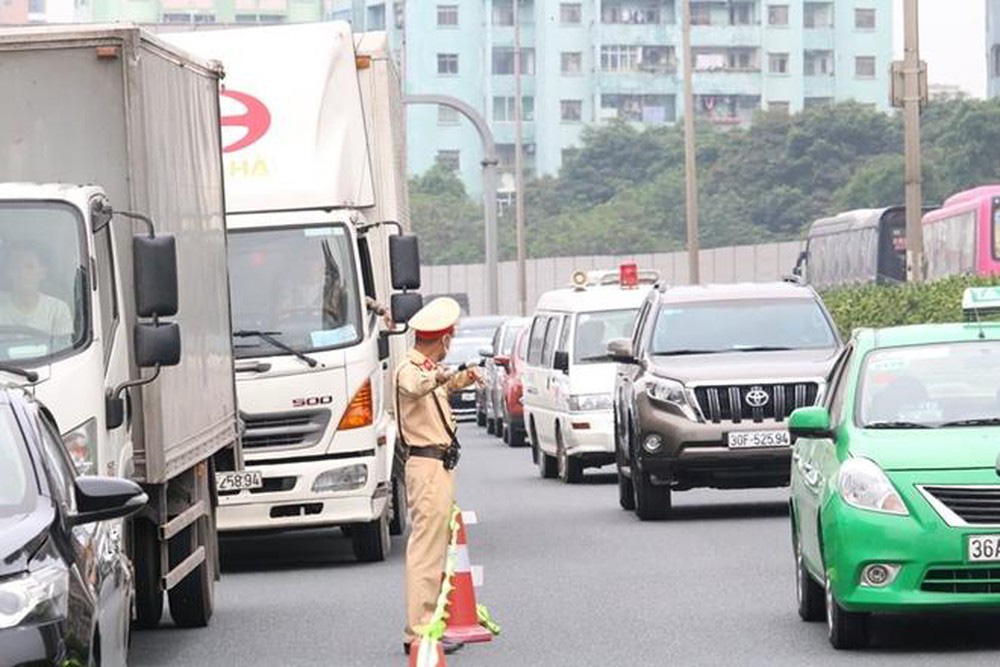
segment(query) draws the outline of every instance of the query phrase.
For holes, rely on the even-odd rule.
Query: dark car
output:
[[[791,472],[791,446],[787,419],[796,408],[814,404],[823,394],[826,378],[841,345],[838,334],[818,295],[811,288],[790,282],[655,288],[650,292],[638,316],[631,340],[612,340],[607,349],[619,364],[614,396],[615,448],[621,505],[643,519],[660,518],[670,513],[672,492],[701,487],[718,488],[752,488],[788,486]]]
[[[463,363],[481,363],[480,351],[488,347],[497,329],[508,317],[495,315],[484,316],[463,316],[458,323],[447,363],[453,367]],[[453,394],[452,401],[453,411],[461,411],[461,420],[467,420],[469,409],[466,399],[471,396],[473,403],[470,412],[480,426],[485,425],[485,413],[480,411],[483,401],[483,387],[477,385],[470,388],[470,393]],[[457,418],[460,412],[455,412]],[[471,343],[474,339],[476,344]]]
[[[454,371],[464,366],[479,365],[481,361],[479,350],[490,343],[489,338],[471,337],[455,337],[452,341],[448,356],[444,359],[443,364],[450,370]],[[477,407],[476,384],[459,391],[450,393],[450,403],[453,414],[457,421],[473,421],[476,416]]]
[[[0,664],[6,666],[126,664],[133,591],[132,569],[123,549],[120,519],[142,508],[148,500],[139,485],[121,478],[78,476],[55,425],[41,405],[13,390],[0,390]]]

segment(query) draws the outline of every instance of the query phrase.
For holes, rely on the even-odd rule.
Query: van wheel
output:
[[[635,504],[635,512],[638,518],[643,521],[664,519],[669,516],[672,504],[670,487],[665,485],[654,485],[648,475],[636,466],[636,462],[633,458],[632,467],[632,483],[634,488]]]
[[[390,523],[387,510],[377,519],[368,523],[356,524],[351,531],[352,548],[355,556],[360,562],[377,562],[384,561],[389,555],[391,546],[390,533]]]
[[[846,650],[863,648],[869,644],[868,623],[868,614],[850,612],[842,608],[833,593],[829,577],[827,575],[825,586],[825,598],[829,640],[834,649]]]
[[[390,509],[391,514],[390,527],[390,535],[397,536],[404,534],[406,530],[408,521],[407,512],[405,483],[398,477],[393,477],[391,484]]]
[[[135,571],[135,609],[136,613],[135,624],[138,628],[145,629],[155,628],[160,622],[163,612],[164,596],[160,583],[160,547],[157,528],[154,523],[142,518],[136,518],[130,524],[133,543],[133,560]]]
[[[532,423],[532,441],[535,454],[535,459],[539,469],[539,473],[542,478],[547,479],[555,478],[558,472],[558,466],[555,458],[545,453],[538,443],[537,431]]]
[[[583,467],[582,463],[578,458],[570,457],[567,452],[561,435],[561,431],[557,428],[556,434],[557,454],[557,470],[559,479],[566,484],[577,484],[581,482],[583,477]]]

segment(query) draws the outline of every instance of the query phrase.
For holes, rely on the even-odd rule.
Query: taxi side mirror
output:
[[[789,432],[793,441],[798,438],[817,439],[832,439],[834,434],[831,427],[829,411],[824,407],[820,406],[810,406],[796,409],[789,418]]]

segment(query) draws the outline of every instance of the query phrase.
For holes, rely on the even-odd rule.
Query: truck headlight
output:
[[[71,456],[79,474],[88,475],[100,474],[97,469],[97,435],[96,420],[92,418],[81,425],[65,433],[62,437],[63,443]]]
[[[909,515],[908,510],[901,497],[885,474],[877,464],[867,458],[855,458],[847,461],[841,466],[837,481],[838,490],[842,498],[847,504],[860,509],[899,515]]]
[[[368,480],[368,467],[364,464],[357,464],[327,471],[318,476],[312,485],[312,491],[316,493],[324,493],[350,491],[364,487]]]
[[[571,412],[579,412],[609,410],[612,408],[612,396],[609,394],[584,394],[580,395],[572,395],[568,397],[568,406]]]
[[[687,418],[697,422],[697,417],[693,408],[688,400],[687,392],[683,384],[675,380],[665,378],[655,377],[648,380],[646,384],[646,393],[651,400],[672,405],[679,409]]]
[[[68,612],[69,577],[68,571],[63,563],[53,559],[26,574],[10,579],[0,581],[0,630],[12,628],[26,622],[37,623],[65,618]]]

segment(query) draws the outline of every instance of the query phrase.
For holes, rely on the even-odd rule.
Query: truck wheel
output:
[[[212,550],[206,543],[206,560],[167,593],[171,616],[178,627],[187,628],[205,627],[209,624],[214,608],[214,579]],[[171,538],[169,547],[171,567],[175,567],[199,547],[198,532],[195,523]]]
[[[849,612],[842,608],[833,594],[829,576],[827,576],[825,587],[826,612],[828,627],[828,635],[831,645],[837,650],[846,650],[863,648],[869,644],[868,614]]]
[[[823,587],[814,580],[805,566],[800,546],[796,539],[795,550],[796,574],[796,590],[799,616],[803,621],[814,622],[823,620],[825,616],[825,597]]]
[[[391,514],[390,529],[390,534],[394,536],[398,536],[405,533],[408,521],[407,512],[405,484],[401,478],[394,477],[391,483],[390,510]]]
[[[390,524],[387,511],[376,520],[362,524],[356,524],[351,531],[352,547],[356,558],[361,562],[377,562],[384,561],[389,554],[391,546],[390,535]]]
[[[146,629],[155,628],[160,622],[162,616],[164,599],[163,591],[160,585],[160,557],[157,527],[152,522],[145,519],[137,518],[131,522],[133,552],[132,557],[135,570],[135,606],[136,612],[135,625],[139,628]]]
[[[669,486],[654,485],[647,474],[643,473],[635,464],[633,459],[632,476],[632,483],[634,488],[635,504],[635,512],[639,519],[645,521],[663,519],[669,517],[671,506],[671,490]]]
[[[557,470],[559,479],[565,484],[577,484],[581,482],[583,477],[583,467],[582,463],[578,458],[569,456],[563,442],[560,430],[557,429],[556,433],[557,447]]]

